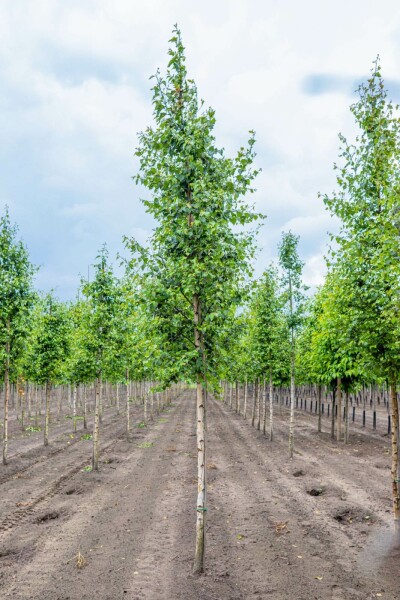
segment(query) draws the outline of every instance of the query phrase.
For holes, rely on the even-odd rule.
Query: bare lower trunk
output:
[[[84,384],[83,393],[83,427],[86,431],[87,429],[87,388],[86,384]]]
[[[129,399],[130,401],[129,394],[129,371],[127,368],[126,373],[126,433],[128,438],[129,438],[130,428],[130,404]]]
[[[116,401],[117,415],[121,414],[120,413],[120,406],[119,389],[119,383],[117,383],[116,386]]]
[[[243,414],[245,420],[247,417],[247,379],[245,380],[244,389],[244,403]]]
[[[349,438],[349,394],[347,390],[345,392],[345,423],[344,440],[345,444],[348,444]]]
[[[266,388],[265,379],[264,377],[263,384],[263,434],[266,435],[266,430],[267,412],[267,399]]]
[[[294,329],[292,324],[290,331],[291,340],[290,355],[290,411],[289,434],[289,457],[293,459],[294,447],[294,437],[295,415],[294,411],[295,409],[295,350]],[[292,319],[293,313],[293,301],[291,277],[289,276],[290,309],[290,316]]]
[[[34,420],[35,418],[34,424],[35,422],[35,427],[38,427],[38,416],[39,405],[38,388],[37,384],[34,384],[34,397],[35,411],[35,415]]]
[[[342,437],[342,399],[341,380],[342,379],[338,378],[337,383],[337,441],[341,441]]]
[[[253,402],[252,415],[252,419],[251,424],[253,428],[255,423],[256,409],[256,399],[257,401],[256,395],[257,381],[255,381],[253,385]]]
[[[50,404],[51,386],[51,382],[47,380],[46,384],[45,399],[45,413],[44,436],[44,445],[48,447],[49,441],[49,431],[50,409]]]
[[[331,438],[334,439],[335,422],[335,418],[336,398],[336,389],[334,388],[332,392],[332,403],[331,426]]]
[[[64,388],[60,387],[58,395],[57,412],[57,420],[60,421],[61,421],[61,417],[62,399],[62,393],[63,389]]]
[[[100,394],[101,378],[97,377],[95,384],[95,411],[94,415],[93,436],[93,444],[92,467],[93,470],[99,470],[99,435],[100,413]]]
[[[32,404],[31,399],[32,401],[32,385],[28,383],[26,387],[27,393],[27,402],[28,414],[29,420],[32,416]]]
[[[290,412],[289,435],[289,457],[293,459],[294,447],[294,438],[295,416],[295,385],[294,362],[295,359],[294,354],[294,335],[292,330],[291,366],[291,371],[290,394]]]
[[[154,395],[152,392],[150,395],[150,420],[153,421],[154,421]]]
[[[8,462],[8,424],[9,402],[10,393],[9,378],[8,351],[7,350],[7,355],[6,359],[7,363],[6,365],[4,381],[4,412],[3,435],[3,463],[5,466]]]
[[[196,431],[197,437],[197,451],[198,459],[197,463],[198,469],[198,484],[196,510],[197,511],[196,526],[196,543],[195,556],[193,570],[196,573],[202,573],[204,569],[205,541],[206,503],[206,409],[205,402],[206,396],[203,389],[201,381],[197,381],[197,388],[196,403],[197,425]]]
[[[102,377],[100,377],[99,380],[98,384],[99,404],[99,423],[103,423],[103,390]]]
[[[399,463],[398,456],[398,446],[399,424],[399,416],[398,403],[395,378],[392,378],[390,382],[390,392],[392,412],[391,432],[392,436],[392,465],[391,469],[392,487],[393,511],[394,520],[399,521],[400,509],[399,486],[399,476],[398,467]]]
[[[144,394],[144,422],[146,425],[148,420],[147,413],[147,394],[145,389]]]
[[[206,505],[206,406],[207,390],[202,388],[205,383],[206,363],[204,348],[204,340],[200,328],[202,323],[201,306],[200,299],[196,293],[193,298],[194,334],[194,340],[196,349],[198,353],[198,358],[203,367],[203,373],[197,373],[196,414],[196,418],[197,422],[196,427],[197,451],[197,478],[196,527],[196,536],[195,555],[193,567],[193,573],[198,574],[204,572],[205,540],[205,527],[207,506]]]
[[[76,415],[77,394],[77,386],[75,385],[73,386],[72,395],[72,409],[73,427],[73,431],[75,434],[77,430]]]
[[[18,390],[19,398],[20,396],[21,414],[21,430],[24,431],[25,426],[25,422],[26,402],[26,398],[24,389],[20,383],[20,385]]]
[[[269,386],[269,438],[271,442],[273,439],[273,386],[272,373],[272,369],[270,369]]]
[[[257,430],[260,430],[261,422],[261,415],[262,395],[262,388],[261,383],[259,380],[257,387]]]
[[[320,433],[322,430],[322,386],[318,384],[318,432]]]

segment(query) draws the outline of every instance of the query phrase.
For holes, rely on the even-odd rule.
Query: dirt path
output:
[[[209,399],[207,571],[203,577],[191,576],[194,535],[196,487],[196,459],[194,394],[190,390],[145,430],[135,428],[128,442],[114,421],[103,434],[102,468],[99,474],[81,471],[87,460],[83,441],[68,450],[46,458],[46,471],[41,473],[39,463],[24,472],[23,477],[2,484],[1,495],[5,508],[0,517],[5,529],[0,534],[0,598],[28,600],[243,600],[252,598],[282,600],[343,600],[381,598],[392,600],[400,598],[400,585],[397,579],[398,552],[392,549],[387,439],[361,434],[349,448],[332,442],[327,434],[315,435],[314,420],[301,418],[297,432],[295,460],[287,460],[287,425],[277,417],[276,440],[272,444],[226,406]],[[87,564],[78,570],[75,557],[80,550]],[[20,510],[22,518],[12,516]]]

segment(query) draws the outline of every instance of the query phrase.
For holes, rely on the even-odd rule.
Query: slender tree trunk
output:
[[[100,376],[98,385],[99,391],[98,389],[99,399],[99,423],[101,424],[103,421],[103,387],[102,376]]]
[[[263,435],[266,435],[266,430],[267,412],[267,400],[266,387],[265,378],[264,376],[263,383]]]
[[[24,431],[25,425],[25,412],[26,404],[25,400],[26,400],[24,391],[24,387],[23,387],[21,382],[19,382],[18,387],[18,395],[20,399],[21,413],[21,430]]]
[[[74,383],[72,391],[72,409],[73,427],[73,431],[75,434],[77,430],[76,415],[77,394],[77,387]]]
[[[342,437],[342,399],[341,380],[339,377],[337,380],[337,412],[337,441],[341,441]]]
[[[129,399],[130,401],[129,394],[129,369],[126,369],[126,433],[129,440],[130,428],[130,404]]]
[[[100,394],[101,378],[101,374],[96,378],[95,387],[95,410],[94,414],[93,437],[93,444],[92,467],[93,470],[99,470],[99,435],[100,413]]]
[[[238,413],[239,411],[239,384],[237,380],[235,383],[235,412]]]
[[[58,395],[57,412],[57,420],[60,421],[61,421],[61,416],[62,400],[63,386],[60,386]]]
[[[32,385],[28,382],[26,386],[27,396],[28,417],[30,419],[32,416],[32,401],[31,403],[32,397]]]
[[[198,488],[196,508],[197,513],[196,524],[196,544],[194,564],[193,569],[195,573],[202,573],[204,569],[205,541],[206,501],[206,415],[205,396],[201,380],[199,378],[197,384],[196,404],[197,424],[196,432],[197,440],[197,451],[198,459],[197,463],[198,471]]]
[[[261,416],[262,396],[262,385],[259,379],[257,387],[257,430],[260,430],[261,422]]]
[[[204,571],[205,544],[206,502],[206,399],[207,397],[206,390],[203,389],[204,377],[203,373],[198,373],[197,378],[196,409],[197,427],[196,426],[197,449],[197,477],[198,481],[196,511],[197,512],[196,525],[196,538],[195,555],[193,569],[194,573],[198,574]],[[205,370],[204,342],[199,327],[202,321],[201,312],[201,305],[199,297],[195,294],[193,298],[194,332],[194,340],[197,351]]]
[[[245,379],[244,388],[244,403],[243,414],[245,421],[247,417],[247,379]]]
[[[290,411],[289,434],[289,457],[293,459],[294,447],[294,437],[295,415],[295,354],[294,331],[293,325],[291,325],[290,330],[291,339],[290,358]],[[289,273],[289,289],[290,311],[290,318],[293,319],[293,304],[292,281],[290,271]]]
[[[293,459],[294,447],[294,439],[295,417],[295,360],[294,337],[294,332],[292,327],[291,332],[291,349],[290,372],[290,411],[289,434],[289,457]]]
[[[332,405],[331,424],[331,438],[334,439],[335,422],[335,418],[336,398],[336,389],[335,387],[332,391]]]
[[[84,384],[83,389],[83,426],[84,430],[87,430],[87,388],[86,384]]]
[[[150,399],[150,417],[151,421],[154,421],[154,394],[152,393],[150,393],[150,389],[149,389]],[[150,385],[149,383],[149,388],[150,388],[151,383]]]
[[[69,413],[67,414],[71,414],[72,410],[72,389],[71,384],[68,384],[67,388],[68,400],[68,409]]]
[[[256,408],[257,395],[256,392],[257,384],[257,380],[255,380],[253,386],[253,400],[252,415],[252,419],[251,424],[253,428],[255,424]]]
[[[272,368],[270,368],[269,379],[269,438],[271,442],[273,439],[273,385],[272,372]]]
[[[399,520],[400,512],[399,481],[399,471],[398,448],[399,426],[399,415],[396,380],[393,376],[390,382],[390,395],[392,411],[391,429],[392,441],[392,465],[391,469],[392,487],[393,509],[393,515],[396,522]]]
[[[44,445],[48,447],[49,441],[49,432],[50,410],[51,387],[51,381],[47,381],[46,383],[45,396],[45,413],[44,436]]]
[[[34,393],[35,413],[35,427],[38,427],[39,407],[39,402],[38,385],[36,384],[34,384]]]
[[[9,364],[10,343],[7,339],[6,346],[5,372],[4,381],[4,412],[3,435],[3,463],[5,466],[8,462],[8,424],[9,402],[10,394],[9,371]],[[9,332],[10,326],[8,321],[7,323],[7,328]]]
[[[322,429],[322,386],[318,384],[318,432],[321,433]]]
[[[348,444],[349,440],[349,394],[347,390],[345,390],[345,425],[344,440],[345,444]]]
[[[117,415],[121,414],[120,413],[120,405],[119,388],[119,383],[117,383],[116,386],[116,401]]]
[[[147,410],[147,396],[146,389],[144,389],[143,405],[144,407],[144,422],[146,425],[148,421]]]

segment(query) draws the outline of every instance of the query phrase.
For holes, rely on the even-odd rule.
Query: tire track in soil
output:
[[[81,441],[80,437],[68,440],[70,443],[65,442],[64,436],[71,434],[77,435],[91,432],[93,427],[93,419],[88,419],[88,426],[86,430],[79,430],[75,433],[65,426],[61,430],[50,429],[50,435],[53,434],[50,442],[50,447],[45,447],[42,438],[43,432],[41,432],[41,439],[36,438],[31,448],[19,452],[15,452],[8,457],[8,462],[7,466],[0,466],[1,469],[7,469],[8,472],[0,476],[0,485],[1,485],[12,479],[17,475],[24,473],[31,468],[35,467],[39,462],[43,462],[62,452],[70,449],[77,443]],[[115,414],[111,415],[111,420],[104,423],[104,430],[120,420],[122,413],[119,415]],[[18,461],[23,461],[28,460],[28,464],[22,466],[18,464]],[[58,443],[63,443],[62,447],[53,448],[52,446]],[[54,434],[57,434],[55,438]]]
[[[192,575],[193,556],[195,545],[195,537],[197,478],[197,470],[195,393],[190,392],[185,402],[186,406],[180,417],[181,423],[171,466],[173,470],[172,474],[167,474],[167,483],[164,493],[156,505],[154,517],[149,527],[146,531],[140,553],[136,559],[135,574],[130,580],[126,596],[129,600],[243,600],[244,596],[237,589],[237,582],[232,582],[220,558],[221,547],[225,555],[229,555],[229,547],[226,543],[227,533],[223,516],[217,510],[207,525],[206,573],[199,577]],[[212,485],[210,481],[209,506],[212,506]],[[214,453],[210,449],[211,461]],[[211,470],[207,472],[210,479]],[[212,474],[211,479],[216,479]]]
[[[372,588],[381,586],[380,594],[385,590],[384,597],[397,600],[400,596],[400,584],[396,575],[400,553],[400,539],[393,522],[391,500],[390,459],[387,436],[365,431],[353,430],[349,444],[333,441],[328,433],[318,434],[304,416],[295,436],[295,444],[301,451],[297,459],[297,464],[305,469],[304,475],[301,479],[306,485],[298,491],[304,495],[304,491],[313,487],[324,487],[327,493],[317,498],[309,498],[322,512],[326,509],[331,516],[343,514],[343,521],[335,524],[349,540],[349,548],[339,562],[348,568],[349,556],[353,557],[351,562],[364,577],[370,578]],[[272,445],[261,433],[258,438],[270,452],[276,453],[277,445],[282,447],[282,452],[287,453],[288,424],[278,417],[277,435]]]
[[[310,477],[317,478],[322,484],[336,490],[339,499],[361,511],[368,509],[369,514],[374,516],[374,520],[378,519],[382,525],[391,528],[393,524],[391,505],[390,457],[385,454],[383,459],[385,464],[377,467],[380,472],[371,474],[371,461],[379,461],[380,454],[375,455],[372,451],[372,447],[382,452],[387,445],[387,440],[372,432],[360,432],[352,431],[352,440],[347,446],[342,442],[333,441],[326,433],[318,434],[304,415],[300,415],[304,418],[295,427],[295,454],[311,474],[306,473],[302,481],[307,481],[311,485]],[[267,438],[255,429],[270,451],[275,452],[276,444],[282,447],[282,452],[287,452],[288,428],[288,422],[283,421],[281,416],[276,415],[274,422],[274,441],[272,446]],[[368,444],[365,450],[365,439],[359,440],[359,434],[368,439]],[[318,459],[318,453],[323,454],[323,461]],[[383,474],[381,470],[386,465],[387,473]],[[355,447],[354,441],[359,444],[359,448]],[[351,536],[351,531],[346,531],[347,535]],[[381,501],[377,507],[376,499]],[[370,452],[366,458],[365,451]],[[351,460],[351,468],[348,467]],[[340,481],[340,489],[337,488]]]
[[[26,506],[21,506],[17,510],[13,510],[0,520],[0,541],[2,538],[1,533],[7,533],[22,522],[36,511],[39,505],[55,496],[66,482],[88,464],[91,460],[91,445],[85,447],[80,435],[85,432],[84,431],[76,433],[75,443],[56,449],[51,453],[47,454],[44,462],[43,457],[14,474],[1,484],[12,483],[12,479],[19,478],[21,473],[25,473],[24,478],[31,477],[40,477],[41,473],[33,473],[29,475],[29,470],[44,469],[48,466],[54,468],[52,461],[55,457],[63,460],[60,468],[64,473],[53,481],[46,483],[45,489],[37,493],[41,482],[32,482],[35,487],[36,496],[26,501]],[[116,414],[113,419],[104,423],[100,433],[100,456],[102,456],[114,446],[122,436],[125,436],[126,428],[123,424],[116,432],[113,428],[119,419]],[[64,464],[63,450],[67,451],[68,464]],[[7,493],[6,487],[2,487],[2,496]],[[85,459],[80,455],[86,452]],[[111,441],[105,441],[111,437]]]
[[[85,495],[60,497],[64,481],[51,498],[53,508],[66,507],[68,518],[38,526],[32,534],[32,525],[25,521],[13,532],[15,536],[35,536],[35,551],[27,564],[20,564],[2,597],[17,600],[161,600],[247,600],[252,598],[282,600],[347,600],[376,598],[377,582],[360,576],[353,562],[355,553],[347,536],[329,515],[317,514],[318,500],[306,496],[303,484],[287,471],[304,464],[282,460],[286,447],[279,443],[270,444],[261,434],[255,435],[247,424],[224,406],[210,398],[208,459],[216,468],[207,471],[209,480],[206,561],[206,574],[193,578],[191,571],[195,538],[196,457],[194,393],[186,392],[183,398],[167,414],[167,423],[156,423],[145,431],[141,440],[154,445],[138,449],[137,438],[129,443],[118,439],[112,449],[118,467],[104,465],[99,474],[76,473],[68,478],[69,484],[85,488]],[[89,562],[84,569],[78,571],[71,560],[79,548]],[[275,523],[288,521],[289,533],[276,534]],[[397,600],[400,594],[383,593],[384,600]],[[322,581],[315,580],[314,576],[323,576]]]
[[[113,449],[113,454],[117,459],[117,469],[103,467],[98,476],[93,472],[92,486],[86,499],[80,496],[76,512],[68,520],[58,522],[58,526],[46,525],[48,535],[39,538],[36,553],[28,565],[18,572],[16,582],[7,589],[7,597],[28,600],[62,600],[101,599],[114,600],[128,597],[124,594],[135,568],[135,558],[139,553],[146,531],[151,529],[156,505],[165,490],[160,472],[160,466],[167,472],[171,469],[169,448],[180,416],[176,406],[160,416],[167,418],[167,423],[157,423],[147,429],[140,441],[147,444],[140,448],[137,439],[129,443],[124,440],[119,441]],[[79,547],[89,562],[83,570],[77,570],[71,559]],[[31,592],[32,572],[35,573],[34,596]]]
[[[71,460],[67,465],[62,468],[68,471],[58,478],[48,486],[44,492],[29,502],[29,505],[20,508],[12,513],[5,516],[0,522],[0,532],[8,532],[34,513],[37,509],[38,505],[54,497],[60,490],[65,482],[87,465],[89,458],[84,459],[86,460],[80,461],[77,465],[75,460]],[[101,456],[115,445],[120,437],[125,432],[125,428],[121,428],[115,435],[116,439],[102,446],[100,453]]]
[[[268,453],[264,452],[267,440],[260,434],[256,437],[242,421],[218,402],[211,400],[211,413],[219,413],[218,424],[219,455],[224,457],[226,467],[237,474],[235,479],[231,478],[218,488],[220,502],[233,516],[232,526],[244,537],[239,546],[245,547],[247,570],[242,579],[247,586],[246,593],[251,597],[251,589],[258,598],[270,597],[286,599],[335,598],[348,600],[356,598],[364,599],[377,597],[372,590],[377,587],[377,582],[365,578],[357,569],[353,550],[345,532],[333,522],[331,517],[316,509],[316,500],[310,497],[306,498],[303,490],[291,480],[293,476],[275,466]],[[274,523],[286,523],[290,533],[278,535],[274,532]],[[262,569],[269,586],[252,584]],[[246,514],[235,510],[235,504],[242,506],[244,501],[248,508]],[[294,464],[287,460],[287,466],[293,468]],[[232,449],[239,449],[239,454]],[[266,533],[265,520],[268,524]],[[323,577],[317,581],[315,577]]]
[[[182,403],[181,410],[177,418],[175,429],[168,441],[168,445],[162,448],[161,463],[164,467],[160,475],[163,480],[163,489],[154,505],[154,511],[147,528],[143,532],[140,549],[134,560],[134,570],[125,585],[125,597],[130,600],[155,599],[159,600],[166,599],[170,600],[175,597],[173,592],[174,582],[170,581],[174,566],[174,561],[180,552],[179,543],[174,525],[177,520],[180,524],[182,512],[187,508],[188,499],[182,492],[182,484],[194,478],[196,472],[195,449],[195,437],[192,436],[194,422],[194,394],[189,392]],[[191,598],[185,591],[185,598]],[[195,487],[192,481],[191,488]]]

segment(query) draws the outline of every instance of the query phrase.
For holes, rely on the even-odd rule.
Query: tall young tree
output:
[[[84,300],[78,296],[77,300],[69,308],[69,316],[71,324],[70,335],[70,351],[65,368],[66,379],[74,386],[84,386],[82,391],[83,397],[82,401],[83,407],[83,427],[87,430],[87,422],[86,385],[93,382],[95,370],[95,356],[92,351],[88,329],[88,323],[90,318],[91,308],[87,300]],[[74,413],[73,418],[73,429],[76,430],[76,416]]]
[[[340,218],[342,225],[340,234],[336,236],[337,248],[332,258],[336,269],[340,270],[347,296],[351,301],[351,323],[356,324],[359,334],[357,341],[368,365],[381,377],[387,378],[390,384],[392,409],[392,483],[394,516],[397,521],[400,516],[400,504],[398,464],[398,438],[399,418],[396,392],[399,378],[400,366],[400,215],[399,207],[400,189],[400,120],[394,106],[388,100],[381,74],[379,58],[374,63],[370,79],[358,89],[359,99],[350,107],[359,131],[355,143],[349,143],[344,136],[340,135],[342,166],[336,166],[339,191],[329,197],[325,195],[324,200],[331,213]]]
[[[82,281],[82,290],[87,299],[89,310],[85,313],[86,319],[85,327],[87,332],[86,345],[93,358],[93,371],[92,375],[95,380],[95,408],[93,438],[93,445],[92,468],[97,471],[99,467],[99,433],[102,410],[101,397],[102,375],[107,359],[107,353],[112,345],[113,331],[118,292],[112,268],[108,261],[108,249],[103,246],[94,265],[94,279],[90,282]]]
[[[294,433],[295,421],[294,417],[295,399],[295,342],[296,332],[300,324],[303,305],[303,296],[302,291],[304,288],[301,278],[303,264],[299,257],[297,249],[299,238],[290,232],[282,233],[282,238],[279,247],[279,260],[283,273],[282,282],[285,289],[284,293],[287,310],[287,321],[290,334],[290,414],[289,437],[289,455],[292,459],[294,450]]]
[[[54,385],[63,375],[64,364],[67,360],[70,346],[70,324],[67,306],[59,301],[50,293],[39,302],[35,311],[35,322],[29,351],[31,368],[38,383],[45,385],[45,409],[44,432],[44,446],[49,445],[49,428],[51,391]]]
[[[144,202],[148,211],[157,221],[152,240],[152,252],[142,254],[146,263],[143,268],[154,285],[152,305],[164,328],[164,338],[174,349],[173,359],[185,365],[184,375],[197,382],[197,426],[198,482],[196,536],[194,572],[203,572],[206,503],[206,383],[218,379],[218,334],[232,305],[240,303],[240,285],[249,270],[248,263],[253,247],[253,236],[247,233],[237,233],[232,227],[249,224],[257,217],[242,199],[249,190],[257,171],[252,168],[254,137],[252,133],[248,147],[240,149],[234,160],[226,157],[223,150],[216,146],[214,135],[215,115],[213,109],[206,109],[198,99],[196,84],[187,77],[183,44],[179,30],[175,28],[169,52],[170,60],[164,78],[157,72],[153,89],[153,114],[155,125],[140,134],[137,154],[140,165],[137,181],[153,192],[152,198]],[[132,249],[140,250],[133,242]]]
[[[7,464],[8,458],[8,416],[10,385],[10,373],[24,350],[24,339],[29,328],[29,321],[28,316],[34,300],[34,295],[32,285],[33,276],[36,270],[30,262],[28,252],[22,242],[17,239],[17,227],[11,224],[7,207],[5,213],[0,220],[0,348],[1,372],[4,378],[4,412],[3,435],[3,464]]]
[[[253,346],[258,357],[259,371],[259,376],[267,380],[269,388],[269,438],[273,440],[273,387],[274,379],[280,378],[282,368],[286,361],[284,354],[290,350],[287,343],[287,327],[283,317],[279,286],[279,276],[276,268],[270,265],[258,282],[252,299],[251,310],[253,317]],[[264,433],[265,435],[266,410],[266,405],[264,411]]]

